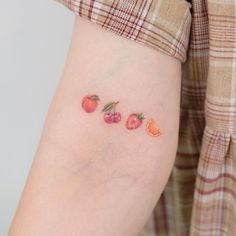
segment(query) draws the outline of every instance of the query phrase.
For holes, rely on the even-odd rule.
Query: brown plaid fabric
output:
[[[115,33],[163,52],[178,59],[182,62],[182,86],[181,113],[178,151],[172,173],[164,191],[141,235],[150,236],[236,236],[236,230],[236,4],[235,0],[193,0],[189,1],[181,0],[58,0],[75,13]]]
[[[191,15],[189,11],[189,3],[182,0],[163,0],[159,1],[145,0],[58,0],[63,3],[70,9],[80,16],[96,23],[107,29],[127,38],[143,43],[177,58],[182,61],[186,61],[186,51],[188,43],[189,27],[191,19]]]

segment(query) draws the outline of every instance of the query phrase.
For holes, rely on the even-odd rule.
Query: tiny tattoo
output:
[[[144,119],[143,113],[132,113],[134,114],[130,114],[126,122],[126,128],[130,130],[135,129],[141,126],[142,122],[145,118]]]
[[[121,119],[121,113],[117,112],[116,111],[116,107],[119,102],[110,102],[106,104],[103,109],[102,112],[104,112],[104,121],[109,124],[114,123],[119,123]]]
[[[121,121],[121,113],[116,111],[116,107],[119,102],[120,101],[115,101],[117,102],[110,102],[105,105],[102,110],[104,114],[104,120],[107,124],[118,123]],[[85,112],[90,113],[94,112],[97,108],[98,104],[100,100],[99,96],[95,94],[91,94],[83,97],[82,102],[82,107]],[[128,130],[132,130],[136,129],[142,125],[143,121],[145,118],[142,113],[140,113],[136,112],[138,113],[133,113],[129,115],[126,121],[126,127]],[[146,131],[150,136],[154,137],[158,137],[162,134],[154,119],[153,118],[149,118],[146,125]]]
[[[157,137],[161,135],[160,129],[158,128],[154,120],[155,119],[150,118],[152,119],[149,119],[146,126],[146,130],[148,134],[154,137]]]
[[[92,95],[86,95],[82,100],[82,107],[86,112],[91,113],[95,111],[98,105],[98,103],[100,100],[98,96],[99,95],[94,94]]]

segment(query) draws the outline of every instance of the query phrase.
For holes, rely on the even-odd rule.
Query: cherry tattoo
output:
[[[120,102],[110,102],[106,104],[103,109],[102,112],[104,112],[104,121],[109,124],[114,123],[119,123],[121,119],[121,114],[122,113],[116,112],[116,105]]]

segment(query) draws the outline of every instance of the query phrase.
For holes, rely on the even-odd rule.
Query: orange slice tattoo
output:
[[[160,129],[157,127],[155,122],[154,119],[150,118],[152,119],[149,119],[146,126],[146,130],[149,135],[155,137],[157,137],[161,135]]]

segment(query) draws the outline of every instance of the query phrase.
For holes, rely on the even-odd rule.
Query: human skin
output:
[[[41,138],[21,199],[9,231],[9,236],[110,236],[137,236],[147,221],[169,177],[175,157],[178,139],[180,91],[180,69],[181,65],[179,61],[156,50],[131,41],[104,30],[92,23],[76,17],[71,43],[62,77],[57,88],[46,119]],[[116,108],[121,114],[121,122],[109,124],[104,121],[102,109],[110,101],[119,101]],[[88,114],[81,106],[82,98],[89,94],[95,94],[99,96],[100,100],[95,111]],[[142,112],[145,118],[141,126],[136,129],[130,130],[126,129],[126,121],[129,115],[136,112]],[[150,117],[154,119],[162,134],[157,137],[149,136],[145,129],[145,125]]]

